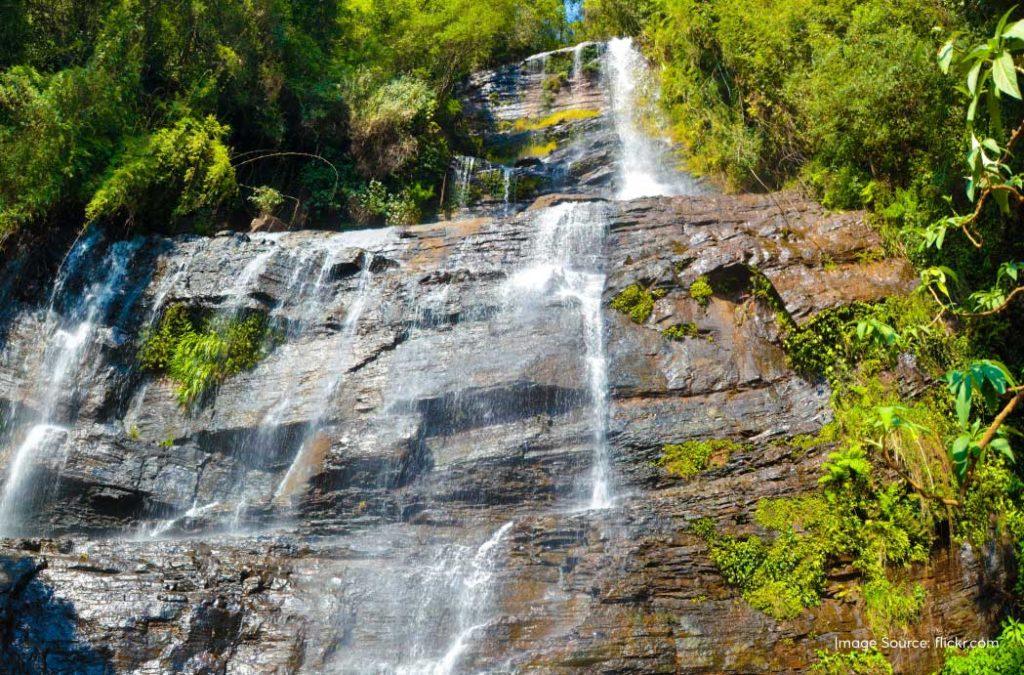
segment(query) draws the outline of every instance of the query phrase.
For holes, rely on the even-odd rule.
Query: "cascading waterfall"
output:
[[[80,385],[89,381],[102,365],[103,355],[98,333],[108,321],[117,302],[132,294],[127,279],[132,259],[142,245],[141,239],[113,243],[103,257],[84,270],[102,237],[101,233],[94,231],[81,238],[69,254],[57,276],[46,315],[47,337],[32,388],[24,397],[37,401],[37,407],[21,442],[8,456],[8,469],[0,497],[0,532],[17,531],[26,506],[45,498],[49,490],[33,484],[31,475],[36,456],[46,450],[64,447],[69,425],[74,421],[76,400],[80,393]],[[67,293],[70,283],[85,273],[82,289],[77,293]]]
[[[179,300],[214,304],[223,319],[259,308],[283,337],[263,363],[238,377],[256,393],[230,382],[219,393],[234,406],[214,425],[191,419],[181,422],[183,443],[156,460],[187,463],[191,453],[231,457],[205,475],[207,459],[193,476],[194,490],[154,504],[161,510],[174,503],[178,516],[149,526],[145,535],[159,538],[198,523],[243,531],[270,521],[284,533],[285,515],[315,471],[349,491],[333,503],[344,518],[351,507],[362,521],[344,533],[345,565],[333,582],[358,617],[323,657],[332,672],[449,675],[492,656],[477,648],[500,628],[503,570],[516,527],[530,527],[532,503],[511,514],[493,515],[492,493],[457,483],[492,467],[518,480],[531,475],[506,448],[542,455],[536,492],[545,516],[598,527],[614,522],[615,512],[604,511],[627,501],[613,471],[608,436],[611,403],[604,320],[605,240],[614,206],[603,200],[607,167],[599,166],[593,182],[580,184],[582,197],[508,218],[359,233],[267,234],[219,238],[217,245],[176,244],[174,261],[154,287],[144,326],[155,324],[168,303]],[[125,288],[125,273],[137,243],[114,243],[78,299],[66,292],[67,280],[79,277],[99,238],[86,236],[70,253],[55,284],[43,363],[32,393],[40,400],[39,412],[18,430],[20,446],[11,454],[0,503],[0,526],[7,531],[28,489],[35,457],[69,444],[74,418],[61,411],[90,370],[91,346]],[[596,146],[603,154],[618,139],[615,198],[697,193],[700,185],[673,171],[667,145],[645,135],[640,112],[646,65],[630,40],[614,40],[601,61],[612,114],[591,116],[583,132],[592,137],[552,159],[553,165]],[[188,289],[195,256],[211,250],[228,264],[227,283],[209,290]],[[400,296],[406,312],[389,306],[387,347],[369,342],[366,318],[384,292]],[[468,204],[478,163],[474,157],[456,157],[450,203]],[[572,105],[601,100],[585,83],[584,44],[572,50]],[[516,212],[515,169],[500,167],[505,216]],[[147,403],[143,383],[126,406],[124,434]],[[502,438],[484,460],[460,447],[492,435]],[[155,414],[173,423],[154,428],[178,434],[176,411],[169,406]],[[549,54],[529,60],[530,81],[548,66]],[[356,401],[361,415],[340,415],[339,400]],[[365,376],[370,385],[346,398],[352,378]],[[496,356],[490,338],[497,336],[513,357]],[[206,447],[196,438],[209,430],[221,435]],[[57,312],[55,299],[66,295],[72,311]],[[364,489],[384,506],[358,502]],[[526,192],[531,174],[521,166],[520,185]],[[385,271],[393,254],[403,274]],[[557,374],[545,361],[550,351],[559,360]],[[499,185],[489,182],[495,214]],[[514,379],[494,376],[504,368],[514,369]],[[281,378],[282,364],[300,365]],[[573,131],[558,142],[578,143]]]
[[[322,425],[330,404],[348,368],[352,344],[362,316],[367,304],[372,278],[373,253],[368,251],[363,254],[363,261],[355,296],[352,303],[347,310],[342,327],[338,353],[334,354],[326,365],[330,374],[324,381],[316,408],[319,413],[307,425],[301,444],[288,470],[275,490],[274,499],[279,500],[286,497],[303,484],[308,477],[303,469],[306,456]]]
[[[620,38],[609,41],[605,56],[605,77],[610,95],[614,128],[619,140],[620,150],[617,172],[616,199],[626,200],[644,197],[701,194],[700,185],[693,178],[674,169],[675,162],[668,144],[650,136],[643,128],[644,110],[654,115],[653,105],[644,98],[654,98],[649,83],[650,74],[647,63],[630,38]]]
[[[395,670],[396,675],[449,675],[454,672],[461,658],[469,646],[474,633],[485,628],[492,618],[489,613],[492,590],[490,584],[498,561],[497,557],[502,541],[515,523],[507,522],[492,534],[475,552],[472,557],[445,571],[453,595],[459,599],[455,620],[456,633],[449,646],[440,658],[434,661],[428,659],[400,665]]]
[[[604,204],[591,202],[568,202],[543,210],[536,219],[530,263],[510,278],[505,292],[511,297],[551,297],[578,305],[586,350],[584,355],[590,403],[590,418],[593,465],[590,477],[588,506],[594,510],[612,506],[609,463],[606,433],[608,409],[608,380],[604,341],[604,330],[601,304],[605,278],[603,270],[603,249],[607,218]]]

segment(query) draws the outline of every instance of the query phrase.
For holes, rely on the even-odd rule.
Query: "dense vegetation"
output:
[[[939,547],[968,543],[980,552],[1010,542],[1024,555],[1024,472],[1015,455],[1024,351],[1020,305],[1024,252],[1019,234],[1024,182],[1016,150],[1024,129],[1019,77],[1024,61],[1024,16],[1007,3],[941,0],[589,0],[584,30],[593,38],[625,33],[635,35],[659,71],[670,134],[680,143],[681,159],[692,171],[733,190],[803,189],[833,208],[866,208],[885,238],[887,253],[906,256],[919,268],[920,285],[911,296],[834,308],[800,327],[787,316],[764,278],[754,274],[750,295],[777,313],[791,364],[807,376],[830,381],[836,420],[818,438],[789,440],[794,446],[830,448],[817,492],[759,503],[754,518],[766,536],[734,536],[700,520],[695,527],[720,571],[752,605],[779,619],[791,618],[819,602],[828,568],[851,563],[860,576],[857,590],[876,636],[916,621],[924,589],[905,581],[906,571]],[[950,654],[946,672],[1022,672],[1021,629],[1010,619],[999,646]],[[820,672],[892,672],[881,653],[821,654]],[[705,464],[693,446],[667,445],[662,465],[690,478]],[[622,311],[654,311],[640,301]],[[1007,606],[1013,616],[1020,611],[1015,600]],[[695,299],[709,294],[698,286]]]
[[[138,357],[139,364],[143,370],[168,377],[175,382],[178,401],[181,406],[188,407],[199,401],[228,377],[255,367],[273,345],[275,336],[264,316],[257,314],[242,315],[202,316],[181,304],[173,304],[165,310],[159,322],[142,336]]]
[[[458,106],[451,95],[456,82],[474,68],[552,47],[564,39],[565,24],[561,0],[219,0],[213,3],[196,0],[13,0],[0,6],[0,219],[0,241],[17,232],[45,234],[59,228],[78,228],[87,220],[156,230],[207,229],[219,222],[251,216],[268,206],[286,220],[312,212],[321,217],[408,221],[436,205],[451,146],[458,138]]]

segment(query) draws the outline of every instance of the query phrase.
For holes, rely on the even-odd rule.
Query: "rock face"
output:
[[[825,452],[792,449],[786,439],[817,430],[830,419],[828,387],[801,378],[787,366],[774,313],[749,293],[751,267],[765,275],[798,321],[844,301],[877,299],[910,288],[912,276],[906,263],[878,256],[880,241],[859,214],[831,214],[798,195],[660,197],[612,202],[613,171],[601,187],[517,205],[509,213],[377,231],[267,233],[112,242],[90,235],[74,246],[47,294],[26,291],[9,309],[0,364],[6,534],[0,545],[0,661],[18,672],[277,672],[783,672],[804,670],[833,640],[870,637],[859,600],[842,592],[852,580],[837,574],[822,605],[783,623],[752,610],[719,576],[689,523],[708,516],[729,532],[756,532],[751,515],[758,499],[813,490]],[[179,406],[173,382],[137,368],[137,339],[175,302],[216,317],[266,313],[277,336],[259,365],[228,380],[190,409]],[[909,635],[979,637],[992,634],[999,610],[986,599],[1006,584],[999,558],[945,550],[912,574],[929,592],[923,618]],[[663,444],[698,438],[730,438],[747,442],[727,463],[686,482],[671,478],[654,464]],[[635,283],[665,290],[642,325],[607,307],[621,290]],[[939,663],[941,649],[890,651],[901,672],[923,672]],[[717,290],[705,308],[689,296],[689,285],[703,274]],[[660,332],[679,323],[694,323],[697,335],[673,342]],[[611,495],[606,508],[594,508],[600,485]]]

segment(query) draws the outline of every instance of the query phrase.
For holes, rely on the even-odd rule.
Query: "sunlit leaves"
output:
[[[961,426],[966,428],[969,422],[973,403],[979,395],[990,408],[994,408],[999,398],[1016,382],[1005,365],[997,361],[985,359],[973,362],[964,371],[956,370],[947,373],[945,380],[950,392],[954,395],[957,417]]]

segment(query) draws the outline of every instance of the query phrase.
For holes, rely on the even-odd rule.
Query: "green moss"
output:
[[[667,339],[675,341],[681,341],[687,338],[696,338],[699,334],[698,326],[692,322],[683,322],[669,327],[662,331],[662,335]]]
[[[637,284],[631,284],[618,294],[611,302],[611,307],[616,310],[628,315],[634,323],[641,324],[645,323],[653,312],[655,301],[665,295],[665,291],[661,289],[650,289]]]
[[[544,143],[539,143],[531,144],[522,149],[520,153],[520,158],[534,158],[541,159],[548,156],[557,149],[558,145],[556,141],[552,140]]]
[[[892,666],[883,654],[875,648],[869,650],[846,652],[833,652],[822,650],[817,651],[818,661],[810,667],[810,672],[819,675],[890,675],[894,672]]]
[[[702,307],[707,307],[714,292],[710,283],[707,277],[702,275],[697,278],[691,285],[689,289],[689,295],[694,300]]]
[[[863,451],[856,448],[832,453],[824,466],[820,492],[792,497],[759,500],[754,519],[764,529],[776,535],[769,543],[758,536],[742,538],[717,533],[708,521],[698,521],[693,528],[708,543],[710,557],[728,584],[737,587],[750,605],[778,619],[789,619],[819,602],[827,567],[838,560],[851,561],[863,580],[868,619],[876,633],[884,633],[915,620],[924,601],[923,591],[917,587],[908,589],[890,582],[889,570],[927,561],[932,539],[930,522],[903,483],[878,484],[873,477],[873,468]]]
[[[940,675],[976,675],[981,674],[1008,675],[1024,672],[1024,625],[1012,619],[1008,619],[996,643],[977,647],[964,651],[954,648],[946,649],[946,662]]]
[[[881,577],[868,580],[862,587],[868,623],[876,633],[887,634],[896,628],[902,628],[917,621],[924,604],[926,594],[922,585],[916,584],[909,587],[895,584],[886,578]]]
[[[589,109],[575,108],[555,112],[542,118],[525,118],[517,120],[511,128],[516,132],[539,131],[561,124],[589,119],[600,116],[600,111],[596,109]]]
[[[740,589],[745,600],[753,607],[779,620],[793,619],[807,607],[819,604],[825,581],[826,552],[815,538],[797,536],[791,531],[782,533],[767,545],[758,535],[743,539],[719,534],[702,522],[695,530],[702,535],[709,546],[711,560],[718,568],[728,584]]]
[[[696,475],[708,467],[710,463],[724,465],[732,453],[742,450],[744,446],[727,439],[714,439],[712,440],[693,440],[678,444],[668,444],[664,446],[658,464],[671,475],[681,478],[689,478]]]
[[[205,318],[189,310],[184,305],[176,304],[167,309],[155,329],[143,336],[138,355],[139,365],[147,371],[168,376],[177,383],[177,397],[181,406],[190,406],[214,387],[229,377],[254,367],[266,354],[272,339],[265,316],[257,314],[231,319]]]

